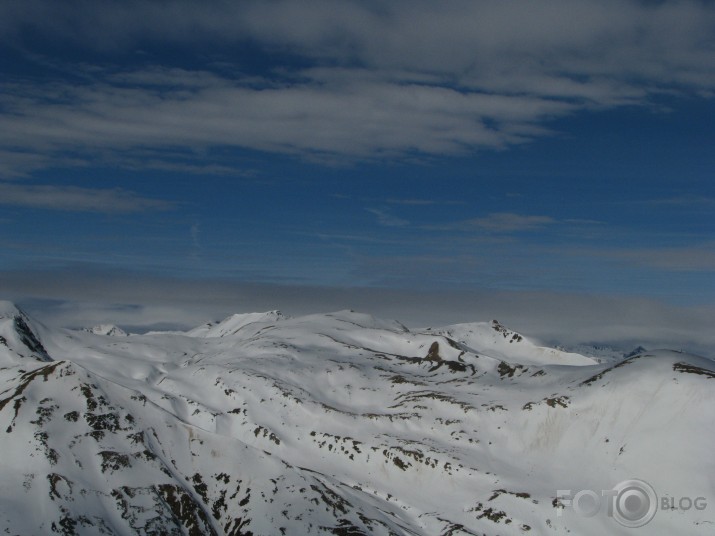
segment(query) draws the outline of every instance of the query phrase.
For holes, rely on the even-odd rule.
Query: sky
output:
[[[69,326],[108,320],[136,327],[192,324],[229,313],[273,309],[296,313],[352,308],[417,324],[489,320],[498,314],[514,327],[551,340],[645,340],[709,351],[715,341],[715,269],[715,3],[703,1],[642,0],[430,1],[421,0],[189,1],[27,0],[0,4],[0,293],[51,323]]]

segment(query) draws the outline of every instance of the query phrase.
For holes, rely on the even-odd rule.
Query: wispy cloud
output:
[[[432,230],[451,231],[461,231],[472,232],[476,230],[495,235],[504,234],[510,234],[537,230],[550,225],[556,224],[557,220],[549,216],[541,215],[526,215],[508,212],[486,214],[486,216],[475,218],[439,225],[426,226],[425,228]]]
[[[671,197],[655,199],[651,199],[641,202],[644,204],[654,206],[672,207],[693,208],[710,208],[715,207],[715,198],[701,195],[680,195]]]
[[[441,200],[433,199],[406,198],[404,199],[388,199],[386,203],[394,205],[417,206],[433,206],[438,205],[442,206],[453,205],[462,205],[466,203],[462,201]]]
[[[605,222],[598,220],[590,219],[574,218],[571,218],[563,220],[565,224],[566,223],[578,226],[595,226],[604,225]]]
[[[501,233],[510,233],[534,230],[555,223],[555,219],[549,216],[529,215],[524,215],[512,213],[492,213],[485,217],[468,220],[464,222],[464,226],[470,226],[490,232]]]
[[[187,162],[182,158],[175,155],[164,155],[160,157],[155,156],[145,159],[139,157],[119,159],[115,159],[115,163],[127,169],[136,170],[152,170],[204,176],[208,175],[232,177],[256,177],[257,174],[255,170],[232,166],[227,164],[201,163],[197,163]]]
[[[410,221],[398,217],[392,214],[386,209],[373,208],[366,208],[365,210],[375,215],[378,223],[383,226],[390,227],[404,227],[409,225]]]
[[[22,144],[25,146],[20,147],[16,144],[14,145],[10,144],[5,148],[0,147],[0,180],[5,179],[13,180],[30,176],[33,172],[51,167],[84,167],[87,163],[86,159],[72,157],[62,154],[52,154],[42,151],[37,147],[32,147],[32,144]],[[0,112],[0,120],[2,115]]]
[[[128,213],[170,209],[174,207],[173,203],[163,200],[143,197],[134,192],[118,188],[110,189],[86,188],[70,186],[32,185],[8,183],[0,183],[0,205],[21,206],[42,209],[87,212],[112,213]]]
[[[388,202],[386,203],[399,205],[418,206],[428,206],[437,204],[437,202],[433,200],[421,199],[391,199],[386,201]]]

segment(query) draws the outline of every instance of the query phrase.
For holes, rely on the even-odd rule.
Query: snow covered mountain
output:
[[[119,327],[112,324],[101,324],[90,328],[86,329],[87,332],[99,335],[103,335],[116,337],[120,337],[127,336],[127,333]]]
[[[420,330],[349,311],[291,318],[276,312],[239,315],[189,331],[126,336],[106,329],[87,331],[49,330],[6,302],[0,302],[0,528],[7,534],[70,534],[393,535],[704,534],[715,528],[715,381],[715,363],[708,359],[664,350],[636,354],[619,362],[601,364],[586,356],[541,347],[494,321]],[[628,528],[604,508],[590,518],[569,506],[567,490],[608,490],[628,479],[643,479],[658,493],[657,512],[643,528]],[[661,499],[674,499],[676,510],[661,510]]]

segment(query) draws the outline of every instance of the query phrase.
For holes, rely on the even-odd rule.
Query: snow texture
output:
[[[417,330],[350,311],[290,318],[276,312],[238,315],[182,333],[172,332],[128,336],[112,325],[85,331],[49,330],[6,302],[0,302],[0,471],[0,529],[9,534],[425,535],[503,535],[704,534],[715,528],[715,457],[715,364],[708,359],[664,350],[646,351],[600,364],[596,358],[539,346],[495,321]],[[706,509],[660,510],[643,529],[625,528],[603,510],[591,518],[579,515],[558,497],[558,490],[610,490],[621,481],[636,478],[649,482],[661,497],[705,497]]]

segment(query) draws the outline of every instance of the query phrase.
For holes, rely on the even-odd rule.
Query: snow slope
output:
[[[414,535],[703,534],[715,525],[715,460],[711,454],[715,438],[715,363],[704,358],[667,351],[645,352],[616,363],[598,364],[591,358],[538,346],[495,322],[410,331],[400,324],[348,311],[292,318],[274,312],[236,316],[186,332],[123,336],[67,330],[49,331],[7,303],[0,306],[0,332],[5,342],[0,369],[0,416],[3,428],[0,463],[0,528],[12,534],[231,534],[235,535],[380,534]],[[705,510],[658,511],[652,521],[642,528],[626,528],[603,512],[586,519],[557,499],[557,490],[607,490],[632,477],[648,481],[661,497],[706,497],[710,502]]]

